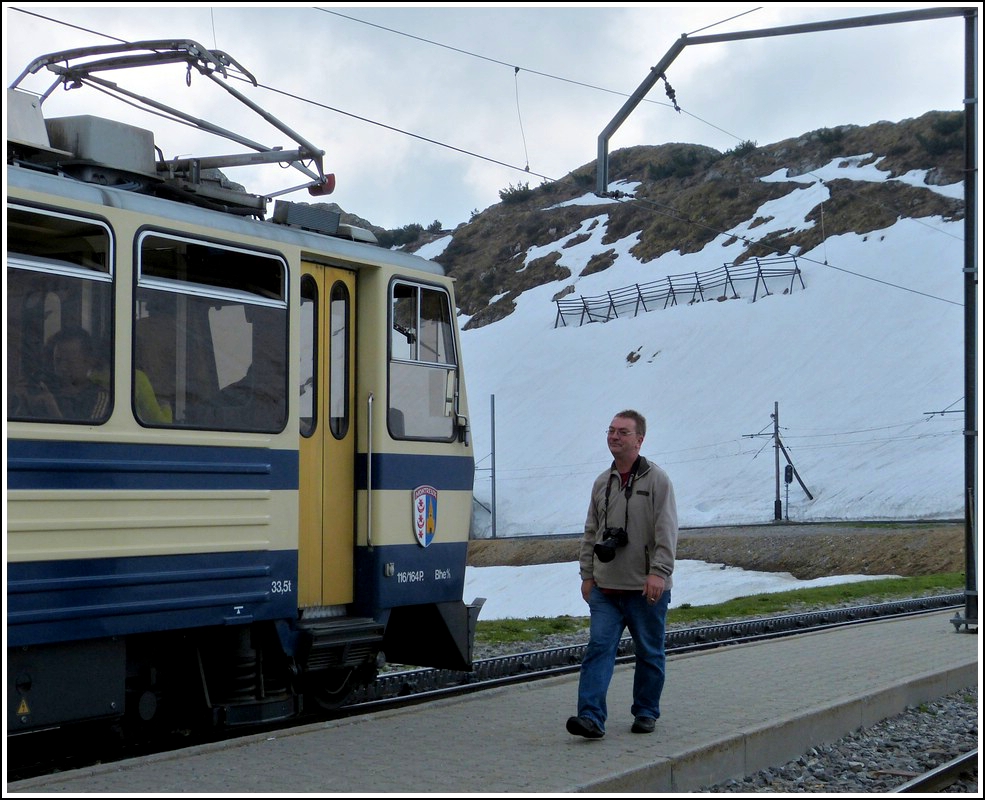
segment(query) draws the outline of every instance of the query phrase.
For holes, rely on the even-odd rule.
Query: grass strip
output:
[[[687,624],[713,624],[720,621],[808,611],[847,605],[861,605],[958,592],[965,588],[965,576],[963,572],[910,577],[886,578],[738,597],[722,603],[707,605],[684,604],[678,607],[671,606],[668,615],[668,626]],[[583,617],[567,616],[553,617],[510,618],[477,622],[475,642],[490,645],[537,641],[552,635],[587,632],[589,619],[587,615]]]

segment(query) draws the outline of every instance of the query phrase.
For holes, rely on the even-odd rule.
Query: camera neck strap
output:
[[[628,503],[632,493],[633,486],[641,461],[640,456],[637,456],[630,471],[623,490],[626,498],[624,530],[628,531]],[[608,513],[612,479],[611,474],[606,484],[604,512],[604,527],[608,529]]]

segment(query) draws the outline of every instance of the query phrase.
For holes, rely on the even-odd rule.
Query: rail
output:
[[[713,270],[668,276],[648,283],[636,284],[607,292],[601,295],[556,300],[557,314],[554,327],[568,326],[569,320],[578,326],[594,322],[605,322],[624,316],[634,317],[638,314],[684,303],[690,304],[712,300],[740,299],[738,284],[753,282],[752,302],[756,301],[761,291],[764,296],[771,295],[769,280],[775,284],[780,278],[789,278],[789,286],[784,287],[784,293],[792,293],[796,281],[806,288],[795,256],[779,256],[774,258],[761,259],[757,258],[742,264],[725,264]]]
[[[977,775],[978,753],[978,747],[966,753],[962,754],[907,782],[892,790],[893,793],[940,793],[952,786],[964,775],[973,773]]]

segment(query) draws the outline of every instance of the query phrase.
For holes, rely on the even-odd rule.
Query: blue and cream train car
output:
[[[309,704],[335,705],[353,688],[374,678],[383,661],[469,670],[478,605],[462,602],[474,472],[452,281],[436,263],[379,247],[322,206],[276,202],[271,220],[256,211],[267,204],[213,172],[162,166],[152,132],[91,116],[43,119],[40,99],[9,88],[6,232],[6,393],[7,413],[6,598],[8,734],[103,717],[136,723],[233,725],[295,717]]]

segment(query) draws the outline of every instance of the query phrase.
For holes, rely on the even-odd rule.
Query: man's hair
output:
[[[644,416],[635,410],[626,410],[618,412],[615,417],[627,418],[631,419],[635,422],[637,434],[644,438],[646,434],[646,420]]]

